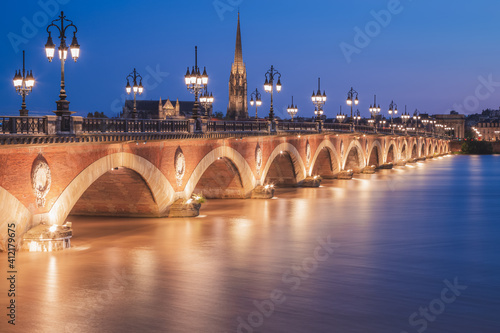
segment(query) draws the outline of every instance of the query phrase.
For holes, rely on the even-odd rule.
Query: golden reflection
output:
[[[59,284],[57,271],[57,260],[55,256],[51,254],[48,264],[46,277],[45,281],[46,291],[46,304],[52,303],[57,304],[58,302]]]

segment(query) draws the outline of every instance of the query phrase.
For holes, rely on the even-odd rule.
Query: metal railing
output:
[[[0,133],[5,134],[46,134],[46,118],[42,117],[0,117]]]
[[[361,125],[355,125],[354,129],[355,129],[356,132],[367,133],[375,133],[376,131],[374,127],[373,126]]]
[[[13,138],[25,135],[32,137],[37,135],[46,136],[79,136],[117,134],[140,135],[144,134],[163,137],[173,135],[180,135],[191,134],[196,137],[202,134],[219,135],[229,135],[236,132],[252,135],[269,134],[283,132],[302,132],[317,133],[324,132],[351,133],[351,123],[330,123],[302,122],[280,121],[272,125],[267,121],[215,121],[199,120],[196,128],[194,120],[157,120],[110,118],[91,118],[46,116],[38,117],[0,116],[0,135],[6,140],[10,134]],[[367,125],[357,125],[353,127],[355,133],[370,133],[384,135],[395,135],[419,137],[428,137],[449,140],[453,138],[442,133],[424,131],[424,130],[403,129],[377,128]]]
[[[324,130],[331,131],[348,132],[352,131],[351,130],[350,124],[344,123],[324,123],[322,127]]]
[[[82,132],[85,133],[164,133],[185,132],[189,132],[189,120],[150,120],[128,119],[89,118],[83,118],[82,127]]]
[[[318,131],[318,126],[316,122],[278,122],[277,126],[277,130],[280,131]]]
[[[260,132],[268,130],[268,126],[267,122],[259,121],[207,121],[207,131],[210,132],[256,132],[254,131]]]

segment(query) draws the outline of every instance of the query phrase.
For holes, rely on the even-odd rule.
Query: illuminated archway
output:
[[[31,213],[21,202],[4,188],[0,187],[0,210],[2,213],[0,216],[0,248],[3,252],[7,250],[7,245],[9,224],[15,223],[16,236],[16,240],[20,238],[25,232],[31,228]]]
[[[343,165],[343,170],[354,170],[358,169],[360,170],[365,167],[365,158],[363,150],[361,145],[359,141],[353,140],[350,144],[346,151],[344,158]]]
[[[133,170],[143,178],[151,191],[155,202],[158,206],[159,216],[167,216],[169,206],[173,203],[175,196],[175,191],[164,175],[149,161],[139,156],[128,153],[115,153],[102,158],[93,163],[83,170],[65,189],[54,204],[48,215],[48,219],[50,223],[62,224],[84,192],[99,178],[112,169],[123,167]]]
[[[263,170],[261,179],[260,183],[264,185],[271,167],[276,158],[280,157],[280,158],[288,156],[291,162],[297,183],[303,181],[306,177],[306,168],[304,163],[298,151],[292,144],[288,143],[282,143],[277,146],[269,156],[267,160],[266,164]]]
[[[311,161],[311,166],[309,170],[309,176],[315,175],[319,175],[323,177],[327,177],[333,176],[337,173],[341,171],[341,160],[339,155],[336,149],[333,144],[330,140],[324,140],[318,147],[316,151],[314,156]]]
[[[243,189],[244,196],[248,196],[255,187],[257,182],[248,163],[241,154],[231,147],[224,146],[215,149],[210,152],[199,162],[188,181],[183,192],[183,196],[187,198],[191,196],[200,180],[208,169],[215,163],[218,162],[228,163],[228,167],[232,167],[234,172],[237,172]]]

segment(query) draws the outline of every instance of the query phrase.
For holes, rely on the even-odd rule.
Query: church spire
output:
[[[236,41],[235,56],[234,63],[237,64],[243,63],[242,46],[241,38],[240,21],[240,14],[238,11],[238,19],[237,32]]]

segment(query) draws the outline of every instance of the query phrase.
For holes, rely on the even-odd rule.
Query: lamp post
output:
[[[200,117],[199,96],[201,91],[207,88],[208,82],[208,77],[205,66],[203,74],[202,75],[198,66],[197,46],[195,46],[195,66],[193,66],[191,72],[188,67],[185,77],[185,83],[187,87],[188,91],[194,94],[195,98],[195,102],[193,107],[192,118],[196,120]]]
[[[407,134],[407,122],[409,121],[410,117],[410,116],[407,112],[407,108],[405,104],[405,113],[401,115],[401,117],[403,121],[405,127],[405,131]]]
[[[418,134],[418,130],[419,126],[418,122],[421,118],[420,113],[418,110],[419,109],[415,109],[413,116],[413,120],[415,121],[415,129],[417,136]]]
[[[279,93],[282,89],[282,87],[280,79],[281,79],[281,75],[272,65],[271,68],[265,75],[266,78],[264,86],[265,91],[271,94],[271,103],[269,115],[269,120],[272,121],[274,120],[273,95],[274,93],[274,81],[276,76],[278,79],[276,85],[276,91]]]
[[[376,99],[376,95],[374,95],[374,104],[372,105],[370,105],[369,111],[372,117],[373,118],[369,120],[370,123],[374,125],[376,123],[376,119],[378,115],[381,111],[380,105],[377,106]]]
[[[210,109],[214,102],[214,98],[212,93],[209,94],[207,88],[208,87],[205,87],[205,91],[203,95],[200,97],[200,101],[203,107],[207,114],[207,116],[211,118],[211,112],[209,112]]]
[[[423,127],[424,131],[424,135],[427,130],[427,124],[429,123],[429,119],[425,118],[423,119],[422,120]]]
[[[250,105],[253,106],[255,105],[256,110],[255,117],[256,121],[258,118],[258,106],[259,108],[262,104],[261,94],[260,93],[256,87],[256,89],[255,91],[251,93],[251,96]]]
[[[135,68],[134,68],[133,72],[130,73],[126,78],[127,82],[126,89],[127,94],[130,94],[133,90],[134,98],[132,117],[133,119],[137,119],[138,117],[136,98],[137,94],[141,95],[144,89],[142,83],[142,76],[137,72]],[[130,80],[134,81],[133,82],[133,86],[130,85]],[[137,83],[137,79],[139,78],[140,80],[138,85]]]
[[[429,125],[432,137],[433,135],[434,137],[434,123],[435,121],[432,117],[429,121]]]
[[[56,101],[57,109],[55,112],[57,116],[70,115],[74,112],[69,112],[69,101],[66,100],[67,97],[65,89],[65,62],[67,57],[68,49],[66,42],[66,32],[68,28],[74,28],[72,42],[70,46],[71,55],[74,61],[76,62],[80,54],[80,47],[76,39],[77,28],[72,21],[67,19],[62,10],[58,19],[54,20],[47,28],[48,38],[45,48],[47,58],[51,63],[55,53],[55,45],[52,39],[50,28],[56,28],[59,33],[60,44],[58,48],[59,58],[61,62],[61,86],[59,98],[59,101]]]
[[[391,101],[388,112],[391,117],[391,128],[393,135],[394,133],[393,118],[393,114],[396,115],[398,111],[397,109],[397,105],[393,102],[395,101]]]
[[[32,71],[25,71],[25,52],[23,49],[23,69],[16,72],[13,81],[14,86],[18,94],[22,96],[22,107],[19,111],[21,116],[28,116],[28,112],[29,112],[26,108],[26,96],[30,94],[34,85],[35,81],[33,76]]]
[[[351,130],[352,133],[354,131],[353,114],[353,105],[357,105],[359,104],[358,95],[357,91],[356,91],[351,87],[350,91],[348,93],[346,102],[348,103],[346,104],[351,106],[350,131]]]
[[[291,117],[293,123],[294,117],[298,112],[298,109],[297,105],[294,105],[293,96],[292,97],[292,104],[287,108],[287,112]]]
[[[315,109],[316,121],[319,122],[321,121],[321,116],[322,116],[324,112],[323,107],[325,104],[327,99],[326,92],[325,90],[322,95],[321,93],[320,82],[320,78],[318,78],[318,90],[315,94],[314,90],[311,99],[313,100],[312,101],[315,106]]]
[[[361,117],[359,109],[355,112],[355,116],[354,117],[356,121],[356,124],[358,127],[359,123],[360,119],[361,121]]]
[[[336,117],[336,118],[339,123],[343,123],[343,121],[344,121],[346,117],[345,114],[342,113],[342,106],[340,106],[340,110]]]

